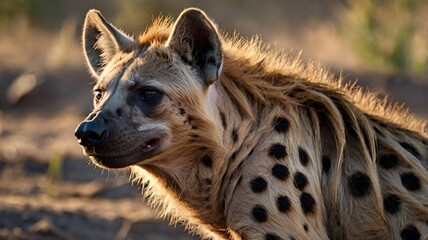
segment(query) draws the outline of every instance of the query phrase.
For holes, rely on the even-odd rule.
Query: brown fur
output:
[[[267,233],[274,233],[284,239],[293,237],[297,239],[398,239],[402,228],[411,223],[417,227],[423,239],[428,237],[428,164],[427,125],[402,108],[391,104],[386,100],[378,100],[375,94],[363,91],[354,85],[346,84],[315,64],[303,65],[299,58],[280,53],[263,46],[257,37],[249,41],[237,36],[221,36],[224,66],[220,78],[206,89],[202,88],[190,73],[189,68],[167,44],[174,27],[169,19],[156,20],[136,41],[132,51],[120,51],[106,66],[101,78],[111,75],[118,76],[114,71],[122,71],[130,79],[155,79],[168,94],[168,100],[162,100],[150,121],[166,123],[171,132],[170,143],[162,152],[131,167],[135,182],[147,184],[144,193],[153,207],[160,210],[161,216],[170,218],[172,223],[180,222],[203,237],[223,239],[265,239]],[[270,170],[275,162],[268,159],[267,154],[272,143],[280,143],[286,146],[288,155],[283,163],[290,171],[290,176],[286,183],[280,183],[270,176]],[[316,203],[313,214],[304,214],[299,204],[300,191],[293,186],[293,173],[300,171],[309,179],[305,191],[312,195]],[[366,174],[371,184],[367,194],[361,197],[352,197],[347,183],[349,178],[356,170]],[[401,200],[402,211],[393,217],[384,211],[383,197],[387,193],[395,193]],[[421,181],[421,190],[411,193],[403,187],[399,174],[410,170]],[[293,209],[287,215],[277,213],[274,199],[279,193],[288,195]],[[399,158],[398,167],[390,172],[379,167],[379,159],[382,154],[393,154]],[[269,214],[268,222],[258,223],[252,218],[250,212],[255,203],[263,204]],[[290,121],[290,128],[284,137],[273,130],[272,121],[276,116],[284,116]],[[248,183],[259,174],[267,180],[268,189],[261,194],[250,192]],[[305,149],[310,160],[305,168],[299,162],[298,148]],[[331,160],[331,168],[328,174],[323,173],[322,156],[328,156]],[[134,111],[131,118],[136,122],[149,121],[147,117]],[[203,165],[200,160],[207,156],[213,160],[211,169]],[[399,144],[404,141],[414,147],[419,157]],[[114,108],[106,100],[95,109]],[[117,107],[126,108],[126,103],[117,104],[122,100],[115,100]],[[179,108],[184,108],[186,112],[182,117],[177,113]],[[126,59],[126,63],[118,65],[117,59]],[[120,85],[122,76],[114,80]],[[305,223],[309,231],[301,228]]]

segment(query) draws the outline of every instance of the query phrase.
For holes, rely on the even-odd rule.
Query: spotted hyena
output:
[[[313,65],[304,66],[299,59],[279,54],[261,47],[258,40],[247,41],[237,37],[227,37],[219,33],[215,24],[200,10],[191,8],[184,11],[175,22],[165,18],[156,20],[146,32],[136,38],[130,37],[112,25],[96,10],[89,11],[86,17],[83,34],[83,47],[89,69],[95,79],[93,112],[77,127],[75,134],[85,153],[97,165],[104,168],[130,168],[136,180],[147,185],[144,193],[151,203],[174,222],[184,223],[189,229],[209,239],[428,239],[428,140],[425,126],[405,111],[377,99],[372,93],[364,93],[353,85],[343,85],[329,73]]]

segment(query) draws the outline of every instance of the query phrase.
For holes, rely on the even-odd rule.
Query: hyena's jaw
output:
[[[145,142],[136,149],[124,155],[113,156],[101,155],[103,154],[88,153],[85,148],[85,154],[90,157],[93,163],[100,167],[104,168],[115,169],[123,168],[140,163],[159,154],[161,152],[160,148],[161,144],[161,138],[154,138],[146,142]]]
[[[114,169],[124,168],[132,165],[136,165],[145,162],[154,157],[162,153],[170,144],[170,138],[167,129],[159,126],[149,129],[140,127],[135,131],[129,131],[133,133],[126,134],[128,131],[121,132],[114,131],[110,132],[102,144],[95,146],[81,144],[85,155],[89,157],[92,162],[96,165],[103,168]]]

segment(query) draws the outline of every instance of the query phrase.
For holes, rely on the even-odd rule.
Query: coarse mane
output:
[[[261,38],[256,36],[250,39],[244,38],[235,33],[231,36],[226,33],[222,33],[225,55],[225,65],[229,67],[228,60],[244,69],[245,78],[250,80],[235,82],[246,90],[246,92],[257,99],[262,103],[270,105],[282,100],[288,102],[294,99],[289,98],[291,91],[299,89],[312,89],[315,84],[331,93],[354,105],[364,113],[378,120],[388,122],[398,126],[428,136],[426,121],[415,116],[402,104],[390,101],[385,97],[381,99],[376,92],[364,90],[353,82],[344,83],[342,76],[337,77],[331,72],[321,67],[318,63],[310,62],[306,65],[300,60],[300,55],[294,56],[288,51],[273,49],[268,45],[263,44]],[[162,44],[168,39],[173,27],[173,20],[169,17],[158,17],[138,38],[138,45],[155,44]],[[237,98],[237,101],[247,114],[251,116],[251,112],[246,104],[241,102]],[[272,88],[283,88],[279,91],[272,92]],[[231,69],[226,67],[224,74],[233,74],[226,71]],[[310,101],[309,96],[305,96],[305,101]],[[286,82],[293,79],[293,83]],[[224,84],[233,84],[229,82]]]

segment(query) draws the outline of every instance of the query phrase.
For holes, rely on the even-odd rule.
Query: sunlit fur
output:
[[[252,230],[247,233],[241,226],[248,224],[239,209],[229,208],[235,199],[253,197],[234,195],[239,177],[249,171],[258,172],[247,157],[252,149],[256,149],[254,155],[260,162],[265,160],[266,142],[261,142],[260,135],[274,137],[271,120],[279,114],[289,117],[292,127],[286,141],[290,156],[289,166],[297,165],[295,149],[302,145],[307,148],[312,162],[312,174],[307,174],[316,203],[320,205],[309,236],[302,230],[293,232],[296,239],[337,238],[360,239],[399,238],[399,231],[388,234],[391,224],[409,219],[418,219],[421,226],[428,221],[428,166],[427,125],[403,108],[379,99],[375,94],[363,91],[354,84],[345,84],[315,63],[303,64],[300,58],[265,46],[258,37],[248,40],[240,37],[223,35],[224,67],[220,80],[214,83],[206,93],[189,75],[183,75],[188,81],[178,83],[168,82],[172,101],[186,109],[186,114],[192,116],[192,124],[198,128],[181,128],[175,121],[171,145],[167,150],[150,160],[132,168],[133,180],[144,185],[144,193],[151,205],[164,217],[170,217],[172,223],[184,223],[189,229],[206,237],[220,238],[245,236],[249,239],[262,239],[262,234]],[[148,54],[170,58],[169,64],[181,64],[177,56],[164,46],[173,28],[173,22],[169,19],[162,18],[155,21],[138,39],[137,49],[150,47]],[[400,181],[382,173],[377,164],[378,155],[384,152],[394,153],[399,157],[401,165],[415,173],[423,184],[422,193],[412,195],[400,186]],[[359,200],[352,199],[346,192],[346,176],[354,169],[360,169],[367,173],[373,185],[373,191],[370,196]],[[408,209],[399,217],[400,221],[390,221],[383,209],[382,197],[384,189],[392,189],[402,200]],[[271,216],[274,220],[287,222],[287,228],[278,231],[290,232],[302,226],[296,219],[282,219],[278,216]],[[323,154],[332,158],[330,174],[322,177],[321,168],[321,158]],[[423,157],[419,160],[397,143],[402,140],[412,144]],[[212,171],[199,167],[200,160],[207,153],[213,160]],[[240,134],[236,143],[232,143],[230,132],[234,126]],[[219,109],[225,113],[227,128],[223,129],[219,115]],[[201,182],[206,178],[212,178],[212,185],[207,187]],[[212,104],[211,94],[217,97],[217,104]],[[234,161],[227,160],[237,151]],[[426,223],[421,231],[427,233]]]

